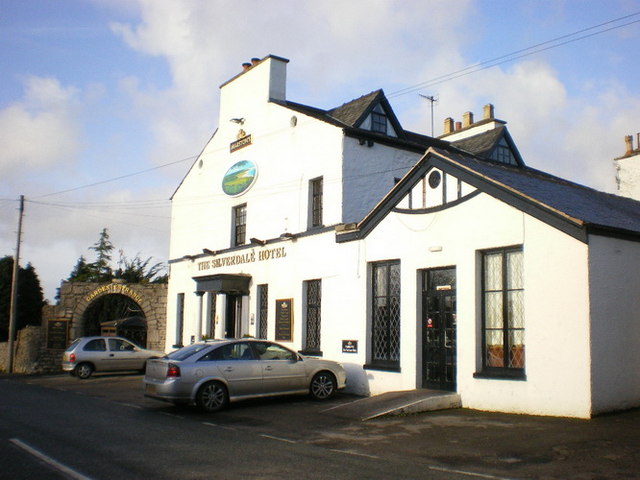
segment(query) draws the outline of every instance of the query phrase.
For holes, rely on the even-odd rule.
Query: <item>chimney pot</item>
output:
[[[444,134],[447,134],[453,132],[454,125],[454,121],[452,117],[448,117],[444,119]]]
[[[633,151],[633,138],[631,135],[627,135],[626,137],[625,135],[626,152],[624,153],[628,154],[631,154]]]
[[[483,117],[485,120],[490,119],[494,119],[494,108],[493,104],[486,104],[484,107],[484,112]]]
[[[243,70],[243,71],[247,71],[252,66],[251,63],[246,62],[242,64]]]
[[[251,59],[251,64],[254,65],[255,65],[260,62],[260,59],[256,57],[255,57]]]
[[[462,122],[458,121],[456,122],[455,123],[455,130],[458,131],[462,129]]]
[[[469,111],[463,114],[463,125],[465,128],[470,126],[474,123],[473,120],[473,113]]]

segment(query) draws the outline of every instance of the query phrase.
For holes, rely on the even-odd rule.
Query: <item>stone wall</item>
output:
[[[61,373],[62,356],[67,345],[74,339],[84,334],[84,312],[94,300],[105,295],[116,294],[128,296],[138,303],[144,314],[147,322],[147,348],[163,351],[165,346],[166,328],[167,284],[124,284],[117,282],[101,284],[82,282],[62,282],[60,290],[60,299],[57,305],[47,305],[43,307],[42,325],[25,327],[18,332],[17,339],[14,343],[14,356],[13,369],[14,373],[32,374],[39,373]],[[52,342],[48,341],[48,324],[53,321],[64,321],[68,327],[68,338],[64,347],[50,348]],[[8,343],[0,343],[0,372],[6,372],[8,360]]]
[[[17,332],[17,338],[13,345],[14,349],[13,372],[25,374],[42,373],[43,371],[40,366],[40,356],[42,337],[42,331],[41,327],[35,326],[28,326]],[[4,342],[0,344],[0,371],[6,372],[8,365],[8,342]],[[57,370],[60,370],[59,361]]]

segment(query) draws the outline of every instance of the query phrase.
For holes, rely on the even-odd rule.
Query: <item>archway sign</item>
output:
[[[98,301],[108,295],[117,295],[126,297],[139,306],[140,310],[138,314],[146,320],[146,347],[153,350],[165,350],[166,323],[167,284],[127,284],[117,281],[106,283],[80,282],[61,282],[58,304],[45,309],[43,313],[43,320],[45,327],[49,324],[60,326],[62,321],[67,327],[67,344],[75,338],[85,335],[85,312]],[[58,341],[54,343],[57,348],[63,347],[58,330]],[[56,331],[52,328],[44,330]]]

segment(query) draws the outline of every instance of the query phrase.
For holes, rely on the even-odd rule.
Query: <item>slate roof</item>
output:
[[[451,142],[452,145],[475,155],[480,156],[488,157],[497,142],[503,134],[505,127],[501,126],[474,136]]]
[[[362,220],[355,225],[337,233],[337,242],[343,242],[364,238],[391,212],[421,178],[433,167],[439,168],[484,192],[586,243],[589,233],[640,241],[640,202],[632,199],[602,192],[529,167],[507,165],[449,149],[430,148],[425,155]]]
[[[340,121],[351,127],[357,127],[364,119],[364,117],[372,107],[379,103],[384,97],[382,90],[377,90],[362,96],[357,99],[351,101],[344,104],[339,107],[327,111],[327,115]]]
[[[470,156],[434,148],[433,152],[446,158],[486,181],[502,186],[513,195],[518,195],[537,203],[539,207],[549,209],[584,227],[631,233],[640,235],[640,201],[599,191],[529,167],[516,167],[489,161]]]
[[[333,109],[326,110],[286,100],[269,100],[274,103],[344,129],[346,134],[355,137],[365,137],[374,141],[391,145],[402,148],[407,148],[422,153],[432,146],[445,147],[451,146],[448,141],[404,130],[397,119],[382,90],[376,90]],[[395,137],[359,128],[361,123],[378,103],[384,106],[386,110],[388,118],[391,122],[398,137]]]

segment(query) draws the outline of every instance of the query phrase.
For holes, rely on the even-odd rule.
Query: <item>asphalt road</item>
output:
[[[102,375],[83,381],[65,375],[36,377],[3,377],[0,381],[0,478],[15,479],[140,479],[352,479],[579,479],[640,479],[640,409],[587,421],[497,414],[459,410],[378,419],[366,422],[338,415],[340,405],[361,400],[342,394],[327,402],[312,402],[306,396],[243,402],[216,414],[204,414],[192,408],[173,406],[142,397],[141,375]]]

